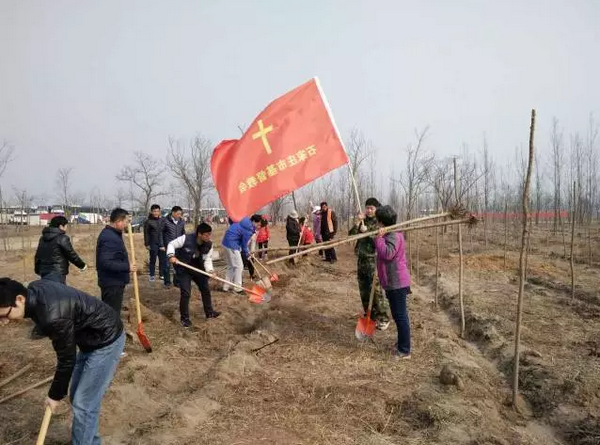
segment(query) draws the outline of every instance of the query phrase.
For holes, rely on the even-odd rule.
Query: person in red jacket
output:
[[[268,248],[269,238],[270,240],[270,234],[268,225],[268,221],[264,218],[260,221],[260,227],[258,231],[256,240],[258,245],[259,250]],[[258,258],[263,260],[263,253],[265,260],[268,256],[266,252],[259,252]]]
[[[306,218],[302,217],[298,220],[302,228],[301,235],[301,239],[300,244],[303,245],[309,245],[315,243],[315,238],[311,228],[307,225],[305,225]]]

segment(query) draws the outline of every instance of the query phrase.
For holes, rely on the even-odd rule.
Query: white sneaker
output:
[[[377,321],[376,325],[376,329],[382,331],[383,331],[387,330],[390,325],[390,321]]]
[[[126,352],[122,352],[120,356],[121,358],[122,359],[126,357],[127,357],[127,353]]]

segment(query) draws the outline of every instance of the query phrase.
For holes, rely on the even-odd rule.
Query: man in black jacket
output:
[[[82,270],[87,270],[86,264],[75,251],[68,236],[65,231],[68,221],[64,216],[56,216],[50,221],[49,226],[43,229],[42,233],[35,256],[35,273],[43,279],[47,279],[66,284],[66,277],[69,272],[69,263],[73,263],[77,267]]]
[[[66,397],[70,383],[70,397],[73,414],[71,443],[75,445],[89,445],[101,443],[98,432],[99,416],[102,399],[112,380],[125,344],[125,337],[120,317],[107,305],[95,298],[73,288],[47,280],[33,281],[27,289],[20,283],[8,278],[0,278],[0,323],[4,324],[12,320],[31,319],[42,332],[50,338],[57,357],[57,368],[45,403],[53,412],[57,411],[61,400]]]
[[[184,263],[210,274],[214,273],[212,258],[213,251],[211,238],[212,230],[211,226],[205,223],[201,223],[197,227],[196,232],[182,236],[170,242],[167,248],[167,255],[172,264]],[[201,294],[206,319],[216,318],[221,314],[212,307],[211,295],[208,283],[208,277],[180,266],[175,269],[179,277],[180,287],[180,315],[182,325],[187,328],[191,326],[189,311],[189,302],[191,294],[191,286],[192,280],[198,287]]]
[[[96,253],[96,263],[98,279],[98,284],[101,289],[101,294],[102,300],[110,306],[119,314],[120,314],[125,286],[130,282],[130,272],[137,272],[137,266],[129,261],[128,254],[123,239],[123,232],[128,222],[128,212],[122,208],[117,208],[112,211],[110,218],[110,224],[103,229],[98,238]]]
[[[180,237],[185,234],[185,223],[182,219],[182,208],[178,206],[174,206],[171,211],[170,215],[164,219],[162,232],[163,244],[162,246],[165,252],[170,242]],[[163,273],[165,287],[170,288],[171,286],[171,266],[169,262],[165,261],[165,266]],[[180,287],[176,273],[173,280],[176,287]]]
[[[154,283],[155,279],[156,260],[159,259],[159,274],[162,280],[162,274],[165,267],[166,258],[163,240],[163,220],[161,216],[161,209],[159,205],[153,204],[150,210],[150,214],[144,224],[144,243],[146,248],[149,252],[149,280]]]

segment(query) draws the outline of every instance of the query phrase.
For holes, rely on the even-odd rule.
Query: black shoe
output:
[[[42,339],[46,337],[46,335],[41,332],[41,331],[36,324],[31,332],[30,336],[31,340],[38,340]]]
[[[214,311],[212,311],[206,315],[206,318],[209,319],[220,317],[221,313],[217,311],[212,310]]]
[[[184,328],[190,328],[192,325],[191,321],[188,319],[183,319],[182,318],[181,323]]]

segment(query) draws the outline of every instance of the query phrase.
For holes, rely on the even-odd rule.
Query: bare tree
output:
[[[144,210],[148,210],[152,200],[165,194],[164,192],[160,192],[159,188],[162,183],[162,178],[166,169],[161,162],[155,159],[150,155],[137,150],[134,154],[134,164],[125,166],[116,177],[117,180],[129,183],[139,189],[140,195],[136,198],[132,196]],[[133,196],[133,186],[132,188],[132,194]]]
[[[486,137],[484,133],[483,146],[483,159],[484,199],[484,239],[486,249],[488,244],[488,215],[490,203],[490,196],[492,184],[492,176],[493,164],[490,155]]]
[[[59,200],[60,200],[64,210],[67,215],[70,215],[71,196],[70,194],[71,182],[71,178],[73,169],[69,167],[70,168],[61,168],[57,171],[56,178],[56,185],[58,193]]]
[[[19,219],[19,225],[25,225],[26,221],[24,216],[27,216],[27,220],[31,209],[32,202],[34,198],[32,195],[29,195],[26,189],[20,189],[16,187],[13,187],[14,196],[17,203],[21,211],[21,215]]]
[[[401,178],[400,183],[404,190],[407,200],[406,219],[411,219],[415,208],[416,202],[426,183],[429,167],[433,159],[426,151],[423,145],[430,127],[426,126],[423,130],[419,131],[415,129],[416,144],[411,144],[406,148],[407,157],[406,172]]]
[[[349,161],[348,167],[349,169],[349,174],[354,176],[358,193],[364,192],[362,185],[363,179],[361,169],[363,163],[372,156],[372,149],[370,141],[367,141],[362,133],[358,129],[353,129],[350,134],[349,142],[347,146]],[[358,197],[353,187],[349,187],[347,197],[347,209],[346,220],[350,221],[352,212],[357,210],[361,204]]]
[[[123,207],[124,204],[127,198],[127,194],[122,188],[118,188],[114,196],[114,202],[116,207]]]
[[[3,141],[0,145],[0,179],[1,179],[8,165],[12,160],[12,156],[15,148],[6,141]],[[4,214],[3,213],[4,207],[4,200],[2,187],[0,183],[0,215]],[[2,222],[1,219],[4,216],[0,216],[0,222]]]
[[[210,140],[198,135],[191,142],[189,146],[189,151],[184,148],[182,144],[175,142],[173,138],[169,138],[169,152],[167,164],[172,174],[187,191],[192,201],[194,214],[194,225],[199,224],[201,205],[204,192],[212,187],[212,181],[210,169],[210,163],[213,145]]]
[[[291,195],[287,195],[277,199],[269,204],[269,214],[271,215],[273,224],[275,225],[279,222],[283,220],[283,211],[290,201]]]

